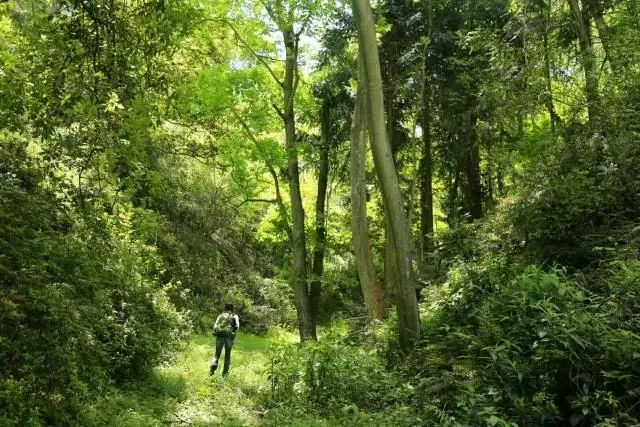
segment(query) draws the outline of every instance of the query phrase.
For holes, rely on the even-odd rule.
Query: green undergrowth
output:
[[[198,335],[191,338],[172,364],[156,368],[150,377],[143,381],[127,383],[122,387],[109,393],[90,407],[86,414],[88,424],[95,425],[139,426],[182,425],[203,426],[214,425],[262,425],[267,412],[261,409],[260,397],[267,384],[268,350],[272,342],[291,340],[292,336],[286,333],[263,337],[245,334],[238,334],[233,350],[231,371],[228,377],[222,378],[219,373],[212,377],[208,374],[208,368],[214,349],[213,337],[205,335]]]
[[[231,370],[228,377],[222,378],[218,372],[212,378],[207,371],[214,349],[213,337],[205,335],[195,335],[190,338],[172,363],[156,368],[149,377],[141,381],[132,381],[111,390],[84,411],[82,425],[91,426],[116,425],[120,427],[173,426],[271,426],[343,426],[396,425],[397,407],[392,414],[364,412],[355,405],[343,404],[330,414],[306,411],[287,405],[270,405],[271,382],[269,376],[274,351],[295,342],[298,338],[289,332],[277,331],[264,337],[247,334],[239,334],[234,345]]]

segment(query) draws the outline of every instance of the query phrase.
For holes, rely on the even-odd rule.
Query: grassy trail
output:
[[[293,339],[293,336],[261,337],[238,333],[233,349],[230,374],[223,379],[218,371],[214,376],[209,376],[208,369],[214,349],[214,342],[211,336],[200,335],[192,337],[173,363],[155,369],[152,375],[146,380],[127,384],[124,388],[107,394],[89,409],[88,417],[97,425],[138,426],[153,426],[180,425],[203,426],[220,425],[229,426],[264,425],[269,424],[259,406],[258,397],[267,385],[268,348],[273,340]]]

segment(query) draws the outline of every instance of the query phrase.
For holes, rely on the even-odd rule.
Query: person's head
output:
[[[229,311],[229,312],[233,311],[233,304],[229,303],[226,303],[225,306],[225,311]]]

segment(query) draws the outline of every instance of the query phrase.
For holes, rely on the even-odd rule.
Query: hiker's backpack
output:
[[[235,317],[233,313],[228,312],[224,311],[219,317],[214,325],[214,335],[218,337],[226,337],[233,336],[237,328]]]

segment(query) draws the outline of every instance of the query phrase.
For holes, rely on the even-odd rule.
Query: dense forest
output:
[[[0,425],[102,425],[640,426],[640,6],[633,0],[163,0],[0,0]],[[208,377],[208,360],[213,352],[212,324],[227,303],[233,303],[242,324],[230,378]]]

